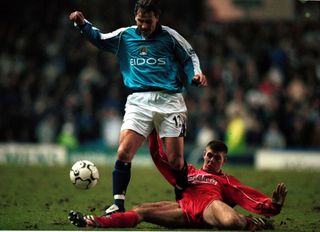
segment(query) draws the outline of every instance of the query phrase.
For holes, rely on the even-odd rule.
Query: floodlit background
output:
[[[164,0],[161,22],[177,30],[191,43],[199,56],[203,71],[209,80],[209,87],[202,89],[188,87],[186,97],[189,114],[186,155],[190,161],[196,162],[200,159],[202,147],[212,138],[223,140],[229,145],[231,161],[252,163],[262,147],[269,155],[276,149],[282,153],[309,152],[319,158],[320,137],[320,2],[303,0],[218,0],[176,1]],[[104,32],[109,32],[118,28],[134,24],[133,9],[134,1],[120,0],[115,1],[87,0],[23,1],[13,0],[0,2],[0,113],[0,162],[29,162],[31,158],[39,162],[63,162],[78,159],[78,155],[87,155],[103,161],[105,156],[114,157],[127,93],[124,87],[117,63],[113,55],[99,51],[83,39],[68,19],[68,14],[75,10],[81,10],[89,21]],[[65,155],[55,155],[60,148],[48,148],[49,145],[63,145]],[[149,161],[148,152],[142,148],[140,152],[146,154],[145,158]],[[312,163],[320,165],[317,157]],[[21,148],[21,144],[29,146]]]

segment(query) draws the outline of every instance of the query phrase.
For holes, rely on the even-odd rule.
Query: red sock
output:
[[[109,216],[94,216],[94,220],[99,224],[99,227],[106,228],[132,228],[136,226],[139,222],[139,216],[137,212],[135,211],[126,211],[128,212],[115,213]]]

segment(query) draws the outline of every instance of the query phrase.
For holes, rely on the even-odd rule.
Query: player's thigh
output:
[[[203,217],[205,222],[213,226],[220,228],[227,228],[240,229],[244,227],[246,222],[245,221],[244,217],[236,212],[233,208],[223,202],[219,200],[214,200],[216,201],[211,202],[208,207],[204,210]]]
[[[163,201],[162,202],[150,203],[144,203],[141,205],[133,209],[136,211],[141,215],[144,221],[164,226],[173,227],[183,227],[186,225],[183,212],[178,203],[177,202]]]
[[[163,141],[166,152],[170,166],[174,169],[179,170],[183,167],[184,163],[184,137],[165,137],[167,138],[163,138]]]
[[[125,114],[123,120],[122,126],[121,127],[121,131],[126,130],[131,130],[147,138],[148,136],[151,132],[154,127],[153,111],[143,108],[141,108],[137,106],[127,105],[126,107]]]
[[[186,112],[180,112],[178,113],[162,114],[158,114],[155,118],[155,126],[160,136],[164,142],[164,145],[170,166],[175,169],[182,169],[184,162],[184,137],[186,133],[186,124],[187,119]]]
[[[120,143],[119,145],[117,155],[118,153],[118,159],[126,162],[130,162],[137,151],[144,141],[145,140],[144,136],[143,136],[132,130],[128,129],[126,130],[122,130],[120,133]]]

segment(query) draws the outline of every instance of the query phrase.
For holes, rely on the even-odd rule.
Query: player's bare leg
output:
[[[182,198],[182,194],[187,185],[187,174],[188,176],[187,164],[184,158],[184,137],[168,137],[163,139],[164,144],[166,153],[168,158],[168,161],[171,167],[176,178],[176,184],[175,188],[176,200],[178,200]]]
[[[161,201],[163,202],[149,203],[144,203],[134,208],[133,211],[136,211],[139,215],[140,216],[142,221],[144,221],[155,224],[167,227],[178,228],[182,228],[187,226],[182,210],[177,202],[167,201]]]
[[[218,200],[211,203],[204,211],[203,216],[205,222],[212,226],[220,229],[239,230],[246,230],[253,231],[267,229],[273,229],[272,221],[265,218],[259,218],[247,217],[243,215],[238,213],[232,208],[223,202]]]
[[[223,202],[218,200],[215,200],[205,209],[203,214],[204,220],[205,222],[214,227],[221,229],[236,229],[240,230],[245,228],[246,224],[246,220],[244,215],[239,214],[232,208]]]
[[[131,162],[136,152],[142,144],[144,142],[145,138],[141,135],[133,130],[128,129],[126,130],[121,131],[120,136],[119,147],[117,153],[118,159],[119,159],[124,162]]]
[[[168,137],[163,139],[164,143],[165,149],[168,159],[170,165],[173,170],[180,170],[183,168],[184,164],[184,137]]]

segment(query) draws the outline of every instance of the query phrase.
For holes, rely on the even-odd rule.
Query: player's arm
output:
[[[249,211],[266,216],[274,216],[280,213],[285,199],[287,190],[285,185],[283,184],[278,185],[276,189],[274,190],[272,198],[268,196],[253,188],[244,185],[235,178],[231,176],[227,176],[227,182],[224,186],[224,192],[226,197],[229,201],[234,203]]]
[[[200,62],[198,57],[191,45],[177,32],[174,30],[168,30],[172,37],[175,42],[174,44],[175,50],[175,52],[184,71],[187,76],[188,80],[188,84],[194,85],[200,87],[206,87],[207,85],[207,80],[206,76],[202,73],[200,66]]]
[[[189,84],[200,87],[206,87],[207,85],[207,81],[206,77],[202,72],[200,68],[200,62],[195,52],[189,43],[181,37],[181,41],[177,41],[176,48],[176,53],[179,58],[180,64],[181,64],[186,75],[188,80],[188,84]]]
[[[69,16],[69,20],[73,22],[76,27],[77,27],[84,36],[85,38],[89,40],[92,44],[100,49],[111,52],[115,54],[118,52],[120,35],[123,30],[126,28],[122,28],[110,33],[101,33],[99,29],[94,27],[93,26],[90,22],[86,20],[82,12],[78,11],[74,11],[76,12],[72,12]]]

